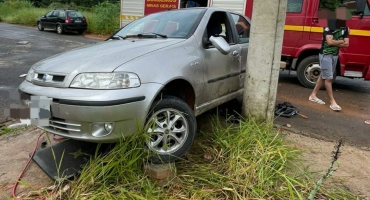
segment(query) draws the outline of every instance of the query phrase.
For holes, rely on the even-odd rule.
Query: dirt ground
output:
[[[30,128],[26,131],[20,131],[0,136],[0,150],[1,154],[0,161],[0,199],[4,199],[11,196],[14,183],[28,161],[30,153],[34,150],[37,139],[42,131],[34,128]],[[370,191],[368,188],[370,185],[370,155],[370,151],[356,147],[344,145],[341,149],[342,154],[339,159],[340,167],[329,180],[323,184],[335,184],[343,186],[352,192],[358,195],[363,199],[370,199]],[[330,164],[332,152],[335,144],[330,142],[305,136],[293,130],[289,129],[285,131],[287,140],[291,141],[293,145],[300,149],[304,149],[303,159],[306,160],[310,170],[323,174]],[[22,179],[22,182],[17,189],[16,193],[18,197],[27,194],[31,191],[36,191],[41,188],[45,188],[54,185],[50,178],[32,161],[30,165]],[[40,139],[40,143],[47,140],[45,133]]]
[[[370,192],[369,188],[370,184],[370,151],[361,148],[348,145],[345,145],[341,147],[341,154],[338,160],[339,166],[337,170],[324,184],[334,184],[346,188],[351,192],[364,199],[370,200]],[[296,148],[304,149],[303,157],[310,171],[320,172],[320,176],[323,175],[328,168],[332,159],[331,156],[334,149],[335,143],[319,139],[309,137],[292,132],[288,132],[286,139],[292,142]]]

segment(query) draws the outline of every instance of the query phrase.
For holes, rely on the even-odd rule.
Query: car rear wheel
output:
[[[76,32],[78,32],[78,34],[83,34],[84,30],[80,30]]]
[[[44,29],[44,28],[41,22],[37,22],[37,26],[39,31],[43,31]]]
[[[197,127],[196,119],[193,112],[187,104],[176,97],[168,96],[158,101],[154,102],[151,108],[150,113],[146,126],[146,130],[149,136],[146,144],[149,149],[156,154],[150,158],[150,161],[154,163],[167,163],[172,162],[185,155],[193,143]]]
[[[58,34],[63,34],[64,30],[63,32],[63,29],[61,25],[57,25],[56,29]]]

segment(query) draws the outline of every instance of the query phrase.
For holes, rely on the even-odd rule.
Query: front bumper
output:
[[[50,106],[51,116],[49,120],[49,126],[38,127],[51,133],[68,138],[84,141],[91,142],[105,143],[116,142],[123,136],[127,136],[136,133],[145,122],[150,106],[155,97],[156,93],[161,89],[162,85],[153,83],[147,84],[142,84],[139,88],[134,88],[115,90],[90,90],[84,89],[62,88],[47,87],[35,85],[25,80],[19,87],[22,99],[28,98],[32,95],[37,96],[45,96],[53,99]],[[108,135],[102,136],[96,133],[103,131],[105,123],[112,123],[114,128]]]

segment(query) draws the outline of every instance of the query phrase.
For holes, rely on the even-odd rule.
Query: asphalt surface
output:
[[[51,30],[40,31],[35,27],[29,27],[0,23],[0,122],[4,121],[5,118],[4,113],[4,108],[8,108],[12,104],[18,104],[18,101],[10,98],[9,93],[10,91],[15,92],[20,84],[26,78],[18,78],[22,74],[26,74],[32,65],[43,59],[62,52],[75,48],[99,42],[101,42],[101,40],[90,39],[73,32],[60,35]]]
[[[276,103],[289,102],[294,106],[298,108],[300,113],[306,115],[309,119],[304,119],[296,115],[290,118],[278,117],[274,122],[281,125],[290,124],[292,129],[295,129],[312,136],[318,136],[332,141],[342,138],[349,144],[365,147],[370,150],[370,126],[364,123],[365,119],[370,119],[370,81],[365,81],[362,79],[355,80],[341,77],[338,77],[333,85],[333,89],[334,97],[338,103],[342,108],[341,112],[332,111],[329,107],[329,101],[325,90],[320,90],[317,97],[321,99],[327,104],[323,105],[311,102],[308,99],[312,90],[301,86],[297,80],[295,72],[292,72],[290,76],[288,72],[280,72]]]
[[[343,109],[341,112],[334,112],[329,108],[329,104],[325,90],[319,92],[318,97],[325,101],[327,105],[321,105],[313,103],[308,100],[311,90],[303,87],[299,84],[294,72],[289,75],[287,71],[280,72],[278,91],[276,103],[289,102],[299,109],[300,113],[306,115],[309,119],[303,119],[298,116],[294,116],[290,118],[278,117],[275,121],[276,124],[285,125],[290,124],[291,129],[295,129],[312,136],[319,136],[326,139],[336,140],[343,136],[347,142],[354,145],[370,148],[370,125],[365,125],[364,120],[370,119],[370,81],[356,80],[338,77],[334,86],[334,95],[338,103]],[[18,86],[26,78],[19,78],[19,75],[27,73],[31,66],[38,61],[61,52],[82,46],[99,42],[100,40],[89,39],[83,36],[72,33],[61,35],[56,34],[54,31],[38,31],[36,27],[27,27],[0,23],[0,121],[4,119],[3,110],[8,107],[12,103],[18,103],[14,100],[12,100],[3,92],[8,91],[16,91]],[[23,41],[27,41],[23,44],[18,43]]]

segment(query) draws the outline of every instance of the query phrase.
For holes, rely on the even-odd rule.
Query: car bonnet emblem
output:
[[[47,74],[44,74],[42,78],[43,81],[45,82],[47,78]]]

